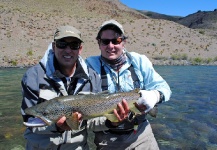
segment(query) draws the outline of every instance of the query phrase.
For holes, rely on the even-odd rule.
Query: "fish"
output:
[[[72,113],[74,112],[78,112],[82,114],[82,119],[84,120],[91,119],[97,117],[104,116],[112,122],[118,122],[118,118],[114,115],[113,110],[117,108],[117,104],[121,102],[124,98],[127,101],[130,109],[134,114],[134,116],[142,114],[135,105],[136,102],[141,96],[137,89],[129,92],[122,92],[114,93],[102,92],[97,94],[89,93],[81,93],[77,95],[73,95],[57,97],[52,99],[36,105],[28,108],[24,110],[24,113],[41,119],[37,120],[33,120],[30,122],[24,122],[24,125],[28,127],[33,126],[48,126],[58,121],[62,116],[66,116],[66,122],[72,130],[79,130],[79,124],[77,116]],[[157,109],[152,109],[149,113],[152,117],[156,117]]]

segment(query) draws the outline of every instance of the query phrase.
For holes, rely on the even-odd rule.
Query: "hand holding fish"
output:
[[[60,118],[56,123],[57,130],[61,132],[68,130],[71,130],[69,126],[67,125],[66,121],[66,117],[64,116]]]
[[[137,107],[141,112],[143,112],[147,113],[154,108],[155,105],[159,102],[160,98],[160,93],[156,90],[149,90],[151,91],[144,90],[140,90],[139,92],[141,95],[142,96],[138,99],[137,104],[138,104]]]
[[[127,118],[128,116],[129,111],[130,113],[130,109],[128,104],[126,100],[124,98],[120,104],[119,102],[116,109],[114,109],[114,113],[116,117],[117,117],[120,122]]]
[[[143,113],[147,113],[154,108],[154,107],[159,101],[160,96],[158,91],[156,90],[149,91],[145,90],[140,90],[139,93],[141,97],[139,98],[135,104],[136,108],[141,112]],[[114,113],[118,120],[120,122],[126,119],[127,118],[130,111],[129,105],[125,99],[124,100],[123,98],[122,103],[118,103],[117,107],[118,108],[114,109]],[[112,123],[114,125],[119,123]]]
[[[56,125],[59,132],[60,130],[60,132],[72,130],[68,125],[66,121],[67,118],[64,116],[60,118],[56,123]],[[76,112],[72,114],[76,116],[76,119],[77,117],[80,123],[82,119],[82,115],[80,113]]]

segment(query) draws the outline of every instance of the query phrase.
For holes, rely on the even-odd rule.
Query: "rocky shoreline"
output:
[[[208,63],[193,63],[189,61],[185,60],[151,60],[152,64],[155,66],[217,66],[217,61]],[[7,68],[28,68],[34,65],[35,64],[30,65],[26,65],[22,64],[23,65],[15,65],[17,66],[10,65],[0,66],[0,69]]]
[[[173,66],[181,66],[196,65],[201,65],[205,66],[203,65],[212,66],[217,66],[217,61],[213,62],[205,63],[197,63],[186,60],[167,60],[163,61],[159,60],[155,61],[157,60],[154,60],[152,61],[153,65],[166,66],[170,65]]]

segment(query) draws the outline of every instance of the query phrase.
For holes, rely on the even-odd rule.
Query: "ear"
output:
[[[80,56],[83,48],[83,47],[81,44],[79,50],[79,54]]]
[[[52,50],[55,51],[55,42],[52,42]]]
[[[100,45],[100,39],[97,39],[97,43],[98,43],[99,50],[101,50]]]
[[[127,41],[126,40],[125,38],[122,42],[122,47],[124,48]]]
[[[125,45],[127,41],[126,40],[125,38],[123,41],[124,46]]]

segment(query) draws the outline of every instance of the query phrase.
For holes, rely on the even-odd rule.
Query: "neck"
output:
[[[60,69],[61,73],[67,77],[72,77],[76,69],[76,63],[74,63],[73,67],[60,67]]]
[[[116,59],[112,60],[108,60],[108,59],[102,56],[101,57],[102,62],[103,61],[116,71],[118,71],[122,66],[122,65],[126,63],[126,56],[123,52],[122,55],[121,55]]]

